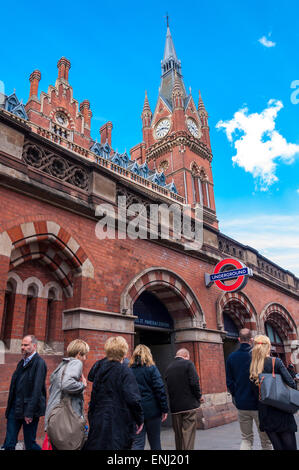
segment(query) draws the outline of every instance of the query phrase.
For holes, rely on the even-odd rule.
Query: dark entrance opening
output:
[[[224,355],[225,365],[228,357],[230,354],[239,348],[239,344],[238,339],[239,335],[239,331],[236,325],[230,315],[226,313],[223,313],[224,329],[226,333],[226,336],[223,342]]]
[[[133,313],[138,317],[135,321],[135,329],[134,348],[139,344],[144,344],[149,347],[156,365],[160,372],[164,381],[165,372],[168,366],[175,356],[175,350],[173,328],[173,321],[165,305],[151,292],[144,291],[139,297],[135,303],[133,309]],[[171,421],[169,416],[163,426],[171,426]]]
[[[286,359],[283,341],[280,335],[274,325],[269,322],[265,322],[265,330],[266,334],[269,338],[271,343],[271,356],[280,358],[284,363],[286,366]]]

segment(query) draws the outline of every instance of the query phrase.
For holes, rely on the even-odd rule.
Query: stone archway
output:
[[[14,271],[23,270],[22,265],[31,264],[32,273],[24,280],[21,294],[25,295],[26,287],[34,281],[34,285],[38,286],[37,305],[35,309],[37,313],[35,330],[39,332],[41,339],[44,335],[45,319],[43,314],[46,300],[44,286],[40,280],[35,278],[34,269],[42,269],[57,281],[58,293],[60,289],[66,299],[73,296],[74,287],[78,282],[77,278],[94,278],[94,268],[88,256],[72,235],[56,222],[47,220],[40,220],[20,224],[9,228],[0,234],[1,279],[0,292],[0,317],[1,335],[5,327],[5,303],[4,298],[7,280],[12,277],[16,277]],[[36,261],[41,268],[33,267]],[[62,316],[62,308],[56,314]],[[57,300],[62,300],[62,295],[58,295]],[[20,302],[25,302],[20,297]],[[20,310],[25,310],[23,305]]]
[[[277,303],[269,303],[263,309],[260,317],[263,333],[267,334],[265,326],[266,324],[272,326],[282,340],[282,345],[277,344],[273,344],[273,351],[274,355],[277,348],[278,356],[284,357],[286,362],[294,362],[297,364],[299,356],[299,349],[298,332],[296,324],[291,315],[285,307]]]
[[[248,297],[242,292],[237,292],[233,293],[225,293],[218,299],[217,306],[217,328],[224,331],[223,312],[224,312],[231,316],[240,330],[242,328],[247,328],[251,330],[253,335],[255,335],[259,329],[258,319],[256,311],[252,303]]]
[[[248,328],[252,332],[252,336],[256,336],[258,329],[258,321],[256,312],[249,298],[242,292],[236,292],[234,293],[225,293],[218,299],[217,306],[217,326],[221,331],[225,331],[227,333],[222,335],[223,347],[224,362],[226,365],[226,361],[229,355],[239,347],[238,336],[239,331],[244,328]]]
[[[146,290],[153,292],[165,305],[171,314],[175,322],[182,326],[184,321],[193,326],[204,328],[206,325],[204,314],[202,309],[193,291],[183,279],[174,272],[162,267],[152,267],[141,272],[128,284],[121,295],[120,304],[120,312],[129,315],[133,315],[133,306],[136,299]]]

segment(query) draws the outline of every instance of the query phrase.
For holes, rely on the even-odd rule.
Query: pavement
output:
[[[241,441],[241,435],[238,421],[236,421],[231,423],[216,427],[204,430],[196,430],[195,446],[194,450],[239,450]],[[163,426],[161,432],[161,441],[163,450],[175,450],[175,442],[173,428]],[[254,424],[254,437],[253,450],[261,450],[260,441],[256,427]],[[297,412],[295,416],[298,428],[298,432],[296,433],[297,445],[299,451],[299,412]],[[24,443],[20,440],[16,446],[16,450],[24,450]],[[146,450],[150,450],[147,439],[145,449]]]
[[[204,430],[196,430],[195,446],[195,450],[239,450],[241,441],[241,435],[238,421],[237,421],[217,427]],[[161,436],[162,450],[174,450],[175,448],[174,433],[172,428],[166,427],[168,428],[162,427]],[[254,439],[253,450],[261,450],[260,441],[256,427],[254,424]],[[296,433],[297,445],[299,451],[299,412],[297,412],[295,416],[298,428],[298,432]],[[145,449],[150,449],[147,441]]]

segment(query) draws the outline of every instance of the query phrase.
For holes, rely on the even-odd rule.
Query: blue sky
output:
[[[193,98],[197,104],[199,88],[210,117],[209,121],[213,156],[213,170],[217,213],[221,231],[254,248],[283,267],[299,275],[299,91],[299,73],[298,66],[299,34],[298,25],[299,5],[297,0],[280,1],[276,0],[207,0],[183,2],[177,0],[112,2],[80,1],[64,2],[23,2],[16,0],[13,10],[8,2],[1,5],[2,37],[0,80],[4,83],[6,95],[15,89],[19,99],[28,100],[30,74],[35,68],[41,71],[40,91],[55,83],[58,59],[64,55],[72,62],[69,78],[77,101],[89,99],[93,113],[92,138],[99,138],[99,129],[108,119],[113,122],[113,147],[119,151],[129,150],[142,140],[140,116],[146,89],[152,110],[157,99],[166,33],[165,14],[169,14],[170,27],[177,54],[182,63],[182,71],[187,91],[191,85]],[[296,88],[290,88],[294,81]]]

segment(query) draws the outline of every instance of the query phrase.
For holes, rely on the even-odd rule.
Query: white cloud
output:
[[[277,215],[259,214],[259,215],[247,217],[238,217],[234,218],[228,217],[226,221],[222,214],[221,230],[224,234],[229,236],[238,241],[255,249],[261,254],[284,269],[289,270],[299,277],[299,215],[294,214],[286,215]]]
[[[233,162],[252,174],[256,181],[261,190],[267,190],[274,182],[278,181],[276,174],[277,159],[281,159],[285,163],[291,164],[294,160],[294,156],[299,152],[299,145],[288,143],[284,137],[275,129],[275,121],[278,113],[283,107],[283,102],[275,100],[269,100],[267,108],[260,113],[255,113],[249,114],[246,107],[236,112],[232,120],[218,122],[216,128],[224,130],[229,141],[233,143],[237,153],[232,159]]]
[[[268,48],[275,47],[276,45],[276,43],[266,38],[268,37],[264,36],[257,41],[259,42],[264,46]]]

